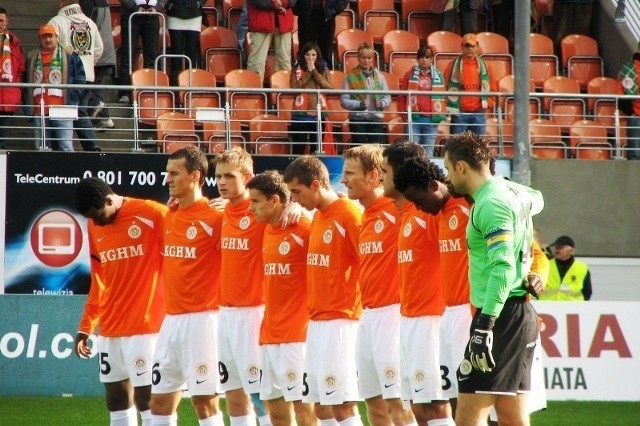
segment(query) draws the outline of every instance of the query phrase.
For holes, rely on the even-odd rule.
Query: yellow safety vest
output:
[[[560,274],[557,266],[556,259],[550,260],[550,267],[549,276],[545,291],[540,296],[540,300],[573,301],[584,301],[584,297],[582,291],[584,280],[588,272],[588,268],[585,263],[575,260],[567,271],[562,280],[560,278]]]

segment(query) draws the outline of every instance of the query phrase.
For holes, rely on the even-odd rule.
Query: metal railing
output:
[[[290,130],[291,116],[296,110],[292,99],[302,91],[298,89],[262,89],[211,87],[160,87],[152,86],[131,86],[127,88],[138,95],[131,104],[110,103],[108,107],[116,127],[97,133],[97,142],[102,150],[121,151],[153,151],[166,149],[169,141],[173,147],[186,143],[196,143],[206,151],[215,152],[238,143],[252,152],[280,154],[289,154],[294,145],[308,144],[307,140],[301,140],[300,134]],[[626,157],[626,134],[632,128],[617,108],[621,99],[634,99],[633,97],[610,94],[603,95],[543,93],[530,93],[531,107],[530,120],[531,155],[549,158],[602,158],[621,159]],[[318,146],[311,151],[326,152],[323,138],[328,121],[333,132],[334,145],[338,153],[352,145],[348,119],[349,111],[342,109],[336,100],[343,93],[356,94],[364,92],[335,90],[311,90],[333,100],[329,109],[316,105],[315,133]],[[506,157],[513,155],[513,93],[492,92],[493,107],[487,114],[487,131],[485,135],[496,155]],[[415,136],[411,134],[411,111],[398,111],[397,96],[431,94],[427,92],[387,91],[392,98],[392,106],[383,112],[384,141],[388,143]],[[44,145],[36,141],[33,120],[37,115],[27,112],[31,106],[23,106],[25,112],[18,112],[12,119],[8,149],[42,149]],[[193,99],[211,94],[216,100],[208,107],[192,107],[180,104],[184,98],[178,94],[191,91]],[[450,134],[450,116],[437,126],[436,155],[441,154],[440,145]],[[75,86],[69,85],[20,84],[21,88],[70,88]],[[117,91],[125,87],[87,84],[82,87]],[[244,95],[255,96],[255,103],[241,101],[231,95],[239,91]],[[173,94],[167,104],[160,104],[158,90]],[[269,101],[273,94],[280,104],[272,105]],[[561,151],[562,155],[554,153],[554,149]],[[278,148],[269,149],[271,143]],[[384,93],[366,91],[370,94]],[[435,96],[443,92],[433,92]]]

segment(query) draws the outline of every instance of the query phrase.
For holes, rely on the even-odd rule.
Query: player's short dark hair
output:
[[[387,159],[388,164],[393,168],[394,172],[398,168],[409,158],[420,157],[428,159],[427,153],[421,145],[405,139],[396,142],[386,147],[382,153],[383,157]]]
[[[474,170],[481,170],[483,165],[489,165],[492,157],[491,152],[485,140],[478,135],[470,131],[466,131],[460,134],[452,136],[445,141],[444,146],[444,151],[447,155],[451,163],[454,164],[459,161],[465,161]]]
[[[185,159],[185,166],[189,174],[195,171],[200,171],[200,179],[199,184],[202,185],[208,172],[209,163],[203,151],[194,146],[187,146],[176,151],[170,154],[168,158],[172,160]]]
[[[297,178],[298,182],[308,187],[310,187],[314,180],[318,180],[323,188],[327,189],[331,188],[328,170],[322,161],[315,157],[309,155],[305,155],[297,158],[288,165],[284,173],[284,182],[289,183],[295,178]]]
[[[90,177],[82,180],[78,183],[75,189],[74,200],[76,210],[83,215],[93,208],[100,209],[105,206],[105,200],[107,196],[114,193],[110,187],[102,180],[96,177]]]
[[[277,195],[282,203],[285,204],[290,200],[290,192],[281,174],[276,170],[268,170],[254,176],[248,183],[246,186],[247,189],[254,189],[259,191],[267,197],[271,197]]]
[[[398,169],[394,169],[393,180],[395,188],[400,192],[406,191],[411,185],[425,190],[434,180],[444,183],[446,179],[444,171],[437,165],[433,162],[423,157],[408,158]]]
[[[3,14],[8,15],[8,13],[5,8],[1,7],[0,8],[0,14]]]

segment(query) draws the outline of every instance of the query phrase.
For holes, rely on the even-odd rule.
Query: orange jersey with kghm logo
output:
[[[186,208],[179,207],[167,214],[164,224],[164,265],[167,313],[172,315],[179,314],[200,312],[218,309],[218,295],[221,258],[220,249],[220,242],[222,213],[209,206],[209,200],[204,197]]]
[[[466,241],[466,231],[469,215],[469,204],[462,198],[455,198],[451,197],[445,204],[439,216],[439,235],[440,263],[443,285],[443,295],[446,306],[455,306],[470,303],[469,294],[468,257]]]
[[[438,240],[438,217],[418,210],[413,203],[407,201],[401,207],[403,219],[398,239],[398,265],[401,277],[400,292],[401,314],[406,317],[414,317],[428,315],[441,315],[444,311],[444,304],[440,266]]]
[[[263,263],[265,298],[265,311],[260,333],[260,344],[273,344],[297,342],[305,342],[308,319],[306,271],[306,259],[310,227],[311,221],[303,216],[298,223],[289,225],[283,230],[280,224],[276,227],[267,224],[264,235],[263,246]]]
[[[364,308],[376,308],[399,303],[399,288],[400,278],[397,263],[397,245],[401,216],[394,200],[382,196],[365,209],[363,216],[358,248],[359,248],[360,268],[359,282],[362,294],[362,303]]]
[[[358,243],[362,214],[359,207],[353,202],[344,198],[340,198],[327,207],[323,212],[319,210],[315,213],[311,226],[307,259],[307,274],[309,315],[311,320],[359,319],[362,308],[360,291],[358,283],[359,268],[358,249]]]
[[[220,305],[231,307],[247,307],[264,305],[262,247],[266,224],[257,222],[253,214],[247,210],[251,202],[249,198],[234,206],[228,203],[224,209],[221,243],[223,261],[221,273],[220,292]]]
[[[90,335],[98,325],[101,336],[118,337],[154,333],[158,332],[165,313],[161,250],[162,244],[162,221],[168,207],[153,201],[130,198],[125,198],[124,203],[117,213],[113,222],[105,226],[97,226],[90,220],[87,224],[91,265],[91,288],[78,330]]]

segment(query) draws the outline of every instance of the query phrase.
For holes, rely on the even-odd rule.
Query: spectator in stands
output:
[[[190,60],[192,68],[198,68],[199,38],[202,26],[202,8],[207,0],[168,0],[166,5],[167,19],[167,25],[170,37],[172,54],[186,55]],[[182,58],[172,58],[171,63],[171,85],[178,86],[178,75],[184,69],[183,62],[187,64],[186,60]]]
[[[95,23],[85,15],[76,0],[61,0],[59,13],[48,22],[58,30],[60,45],[64,48],[70,48],[73,52],[78,54],[83,64],[86,79],[86,83],[93,83],[95,79],[94,65],[101,56],[103,51],[102,39]],[[84,151],[99,151],[96,142],[97,137],[87,110],[91,94],[90,90],[82,90],[78,112],[78,119],[74,121],[75,129]]]
[[[58,41],[57,29],[52,25],[46,24],[39,27],[39,33],[40,47],[29,52],[27,59],[27,82],[38,84],[84,84],[86,79],[82,61],[76,53],[62,48]],[[43,140],[43,126],[45,131],[44,139],[45,143],[49,141],[53,150],[68,151],[73,151],[73,119],[48,119],[49,107],[53,105],[79,105],[82,88],[72,88],[68,89],[58,88],[30,88],[28,92],[28,98],[33,106],[35,141],[36,148],[40,147]]]
[[[291,133],[291,139],[294,143],[292,154],[304,154],[307,138],[310,144],[310,152],[315,154],[317,147],[317,127],[318,123],[317,108],[317,103],[325,101],[323,97],[316,94],[314,89],[332,89],[333,87],[329,80],[328,70],[324,62],[320,49],[316,43],[306,43],[301,50],[295,68],[295,72],[291,73],[291,88],[309,89],[303,93],[296,95],[292,114]]]
[[[301,47],[310,42],[314,42],[318,44],[322,56],[329,65],[331,58],[331,50],[334,39],[335,25],[335,17],[344,11],[350,1],[347,0],[298,0],[294,8],[294,12],[298,14],[298,36]]]
[[[620,100],[619,107],[622,112],[627,115],[627,158],[630,160],[640,160],[640,98],[632,100]],[[636,96],[640,96],[640,44],[639,42],[637,50],[633,55],[631,60],[622,65],[621,70],[618,75],[618,81],[617,90],[620,94]]]
[[[548,280],[546,288],[540,295],[539,300],[573,301],[585,301],[590,300],[592,293],[592,287],[591,283],[590,272],[586,264],[573,258],[575,245],[573,238],[564,235],[557,238],[555,242],[550,245],[554,247],[554,257],[550,262],[550,268]]]
[[[467,33],[462,38],[462,54],[455,59],[449,66],[446,73],[449,77],[447,91],[456,92],[490,92],[489,70],[485,62],[478,55],[478,42],[474,33]],[[488,95],[471,95],[461,96],[457,94],[447,95],[447,109],[451,116],[451,133],[456,135],[468,130],[480,135],[484,135],[486,127],[486,111],[488,107]]]
[[[158,13],[163,10],[167,0],[120,0],[121,4],[121,33],[122,37],[121,52],[121,61],[118,79],[120,85],[128,85],[130,82],[130,76],[129,67],[134,59],[138,39],[142,38],[143,56],[143,66],[146,68],[154,68],[156,59],[159,53],[158,41],[160,29],[160,19]],[[130,103],[128,91],[120,91],[120,103]],[[144,13],[141,15],[135,15],[132,19],[130,31],[129,29],[129,19],[134,12]],[[131,32],[131,41],[129,38],[129,31]]]
[[[107,0],[80,0],[79,2],[84,14],[96,23],[103,43],[103,53],[94,65],[95,84],[110,84],[109,74],[114,75],[114,71],[116,64],[116,53],[113,39],[110,8]],[[98,120],[94,122],[94,126],[99,129],[111,129],[115,127],[113,120],[109,117],[109,111],[103,97],[103,91],[99,89],[90,89],[89,101],[88,105],[89,107],[90,116]]]
[[[251,34],[251,47],[247,63],[247,68],[259,74],[261,79],[264,79],[265,65],[269,49],[273,40],[275,51],[275,65],[276,71],[283,70],[291,70],[292,35],[294,24],[293,14],[289,0],[247,0],[248,29]]]
[[[1,83],[13,83],[17,84],[22,81],[25,71],[25,60],[20,41],[18,37],[8,30],[9,20],[7,12],[4,8],[0,7],[0,44],[2,47],[2,71],[0,77]],[[22,96],[21,89],[16,86],[5,86],[0,88],[0,149],[6,149],[6,144],[9,134],[9,129],[13,116],[21,103]]]
[[[363,92],[352,94],[345,93],[341,95],[341,104],[343,108],[350,110],[349,117],[349,129],[352,136],[352,143],[356,145],[367,143],[385,143],[385,132],[383,122],[383,111],[391,104],[391,98],[389,94],[381,93],[369,93]],[[343,84],[343,90],[377,91],[388,92],[388,86],[384,76],[372,66],[374,59],[374,48],[367,43],[362,43],[358,49],[358,64],[346,77]]]
[[[589,35],[591,26],[593,5],[593,0],[555,0],[553,4],[554,43],[555,52],[559,55],[561,51],[561,42],[564,37],[571,34],[578,34]]]
[[[444,95],[424,95],[410,95],[407,104],[407,97],[403,95],[399,97],[400,111],[406,112],[409,104],[411,108],[411,121],[413,140],[423,146],[429,157],[433,157],[435,148],[436,137],[438,132],[437,124],[445,119]],[[404,76],[401,87],[411,91],[443,91],[445,83],[443,74],[435,67],[432,48],[423,45],[417,52],[418,64],[408,71]],[[408,114],[404,114],[408,122]]]
[[[242,9],[241,14],[237,23],[235,31],[237,39],[238,47],[243,54],[244,59],[245,43],[248,31],[248,21],[247,4],[247,0],[244,0]]]
[[[458,6],[448,9],[442,14],[441,19],[440,28],[446,31],[455,32],[455,22],[457,17],[459,17],[460,29],[460,34],[474,33],[478,33],[478,13],[482,5],[482,0],[460,0],[453,2],[454,6],[457,2]]]

